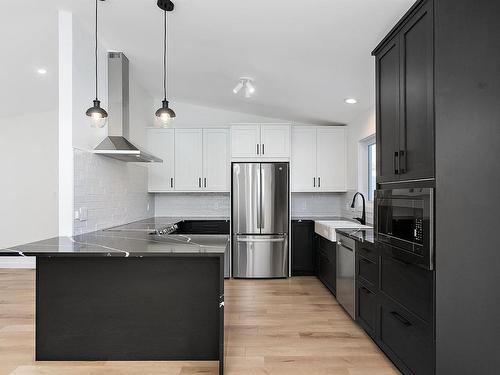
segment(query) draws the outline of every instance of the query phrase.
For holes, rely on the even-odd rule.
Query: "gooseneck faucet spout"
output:
[[[351,208],[355,208],[355,201],[357,196],[360,195],[362,198],[362,217],[360,218],[355,218],[355,220],[357,220],[363,225],[367,224],[366,223],[366,215],[365,202],[365,198],[363,194],[359,192],[356,192],[354,196],[351,204]]]

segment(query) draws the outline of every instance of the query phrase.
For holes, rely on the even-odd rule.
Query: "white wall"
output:
[[[348,124],[347,147],[348,154],[347,163],[347,185],[348,191],[345,197],[343,208],[343,215],[347,217],[361,217],[361,209],[362,205],[360,196],[358,197],[355,211],[354,212],[349,208],[353,196],[356,191],[360,190],[358,174],[359,172],[359,162],[358,158],[359,154],[360,141],[374,134],[376,130],[375,113],[375,108],[373,107],[361,115],[354,121]],[[367,222],[373,224],[373,205],[370,203],[367,204]]]
[[[0,248],[4,248],[57,236],[58,231],[58,115],[56,110],[47,112],[13,117],[0,118],[0,147],[2,154],[0,161],[0,173],[2,177],[0,185]],[[31,262],[12,257],[0,259],[0,266],[15,266],[15,264],[30,266]]]
[[[196,105],[183,102],[170,101],[169,105],[176,113],[176,117],[172,125],[175,127],[199,127],[222,126],[226,126],[232,123],[286,123],[290,121],[280,120],[282,119],[271,118],[244,113],[224,110],[218,108]],[[156,100],[154,104],[159,108],[161,104],[161,100]]]
[[[55,9],[33,2],[27,7],[25,2],[10,2],[5,10],[0,13],[0,33],[2,37],[0,80],[0,147],[2,154],[0,161],[0,248],[4,248],[57,236],[58,232],[58,105],[57,99],[58,87],[58,43],[57,36],[58,30],[57,13]],[[0,257],[0,267],[34,267],[34,258]],[[48,72],[44,75],[37,74],[37,68],[45,68]]]

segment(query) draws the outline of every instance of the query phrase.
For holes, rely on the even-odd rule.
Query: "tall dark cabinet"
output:
[[[405,180],[434,178],[434,131],[433,66],[433,17],[432,0],[420,4],[405,20],[403,24],[398,25],[397,32],[392,32],[373,53],[376,57],[377,109],[377,144],[378,160],[377,181],[381,183]]]
[[[500,297],[487,291],[500,283],[497,229],[500,194],[499,152],[500,136],[500,0],[418,0],[374,50],[376,69],[377,155],[377,188],[426,186],[434,188],[434,271],[424,270],[415,266],[396,262],[381,251],[378,289],[366,287],[359,292],[364,300],[364,327],[404,375],[497,374],[500,367],[498,328],[500,324]]]

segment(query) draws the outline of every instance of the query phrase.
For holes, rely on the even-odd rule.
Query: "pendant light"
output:
[[[104,109],[100,107],[100,102],[98,98],[98,0],[96,0],[95,3],[95,92],[96,96],[94,101],[93,99],[93,106],[86,110],[86,115],[89,117],[92,127],[101,128],[105,126],[107,121],[108,113]]]
[[[169,0],[158,0],[157,4],[159,8],[164,11],[164,29],[163,52],[163,80],[164,98],[162,101],[162,106],[154,113],[159,119],[161,123],[165,126],[169,124],[173,118],[177,117],[176,116],[175,112],[169,107],[169,103],[167,99],[167,33],[167,11],[172,11],[174,8],[174,4]]]

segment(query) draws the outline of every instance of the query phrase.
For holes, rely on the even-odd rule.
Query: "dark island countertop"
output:
[[[164,235],[152,234],[158,229],[175,223],[186,218],[164,218],[160,217],[147,219],[116,227],[70,237],[57,237],[4,249],[0,249],[0,256],[36,256],[40,257],[61,256],[94,256],[125,257],[187,255],[204,255],[223,256],[225,250],[229,243],[229,235],[188,235],[178,234]],[[209,218],[214,219],[227,219],[225,218]]]
[[[360,242],[364,242],[375,243],[375,239],[374,230],[372,229],[336,229],[337,232],[349,237],[355,240]]]

